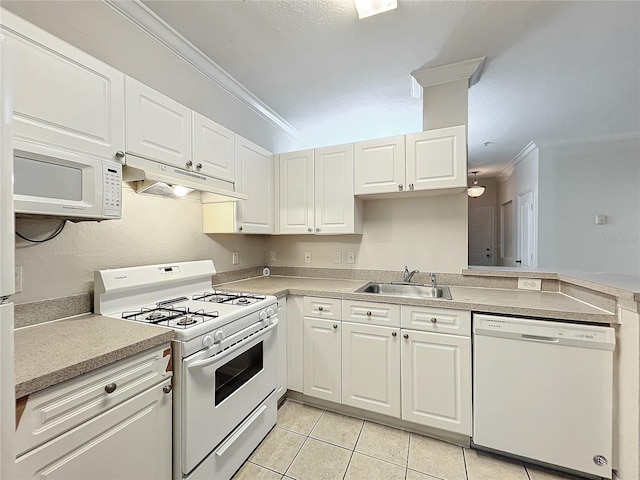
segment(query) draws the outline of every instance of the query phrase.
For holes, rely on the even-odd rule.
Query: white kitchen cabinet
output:
[[[194,111],[192,114],[192,160],[197,169],[198,164],[202,165],[200,170],[203,174],[221,179],[233,183],[236,175],[235,166],[234,143],[235,143],[234,132],[224,127]]]
[[[287,301],[286,297],[278,298],[278,307],[277,312],[279,321],[278,328],[278,385],[276,389],[276,397],[281,398],[286,393],[288,381],[287,380]]]
[[[469,337],[416,331],[403,329],[402,334],[402,419],[424,425],[464,435],[471,435],[471,343]]]
[[[304,150],[304,151],[284,153],[279,155],[278,166],[278,172],[279,180],[278,184],[279,234],[300,234],[313,233],[315,227],[314,212],[314,150]]]
[[[24,407],[24,412],[17,423],[16,443],[19,454],[16,460],[17,479],[52,479],[171,478],[172,434],[172,414],[171,371],[167,371],[171,350],[168,345],[136,355],[29,396]]]
[[[394,328],[343,322],[342,327],[342,400],[343,404],[394,417],[399,418],[401,413],[400,389],[401,347],[399,328]]]
[[[192,160],[192,111],[183,105],[128,76],[125,81],[126,103],[126,149],[128,153],[154,160],[187,170],[200,171]]]
[[[458,126],[420,132],[408,135],[355,143],[355,195],[366,195],[403,192],[459,190],[466,187],[467,171],[466,126]]]
[[[207,204],[203,205],[203,233],[234,233],[257,234],[271,234],[274,230],[274,157],[270,152],[242,137],[235,135],[235,187],[237,191],[247,194],[249,198],[238,202],[226,202]]]
[[[466,187],[467,175],[466,126],[456,126],[406,135],[406,184],[410,191]]]
[[[362,209],[360,201],[355,199],[353,187],[353,144],[280,154],[278,164],[278,194],[279,234],[353,234],[362,232]]]
[[[304,317],[304,386],[303,393],[310,396],[339,403],[341,399],[341,321],[328,320]]]
[[[15,137],[111,159],[116,159],[116,152],[125,150],[124,109],[124,75],[120,72],[5,10],[2,10],[2,33],[6,38],[7,54],[11,56],[14,95],[13,100],[13,133]]]
[[[373,194],[395,192],[404,190],[405,178],[405,136],[400,136],[359,142],[354,143],[355,167],[355,195]]]
[[[287,315],[287,389],[303,393],[304,387],[304,383],[303,379],[304,375],[304,344],[303,297],[299,296],[288,296],[286,309]]]

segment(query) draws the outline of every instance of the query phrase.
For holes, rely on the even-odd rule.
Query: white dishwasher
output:
[[[615,346],[615,332],[613,328],[578,324],[474,314],[473,321],[474,344],[473,363],[474,414],[473,443],[478,446],[500,451],[581,472],[611,478],[612,439],[613,353]]]

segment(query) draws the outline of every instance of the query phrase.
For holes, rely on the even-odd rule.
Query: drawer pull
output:
[[[172,390],[172,385],[170,384],[168,384],[163,387],[163,392],[166,394],[170,393]]]
[[[392,332],[392,336],[395,337],[397,336],[397,332],[393,331],[395,332]]]
[[[113,393],[116,389],[117,388],[117,384],[115,383],[110,383],[105,386],[105,392],[109,394]]]
[[[408,339],[409,337],[409,335],[408,334],[404,334],[403,337],[404,339]]]
[[[324,310],[323,306],[319,306],[318,309],[318,311],[323,311]]]
[[[437,323],[437,319],[436,317],[432,317],[431,320],[432,323],[435,324]]]
[[[366,314],[366,315],[370,317],[371,315],[372,317],[372,313],[371,311],[367,311]]]
[[[337,324],[333,324],[333,329],[337,329],[338,327],[338,325]]]

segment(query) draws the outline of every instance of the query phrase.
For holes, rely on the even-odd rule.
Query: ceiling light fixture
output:
[[[468,192],[467,192],[469,197],[476,198],[480,196],[485,192],[486,188],[485,186],[479,186],[478,184],[477,177],[477,173],[479,173],[479,171],[473,171],[472,174],[474,174],[474,179],[471,186],[468,187]]]
[[[381,13],[392,10],[397,8],[397,0],[354,0],[355,5],[358,12],[359,19],[363,19]]]

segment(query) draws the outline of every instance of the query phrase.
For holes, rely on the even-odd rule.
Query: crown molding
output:
[[[435,67],[423,67],[411,72],[412,79],[411,86],[412,96],[416,96],[417,92],[422,90],[418,86],[425,88],[460,80],[467,80],[469,88],[479,80],[486,58],[487,57],[483,56],[472,59],[454,63]]]
[[[204,75],[230,95],[268,122],[281,130],[289,136],[295,139],[301,138],[300,132],[277,113],[212,60],[203,52],[147,7],[140,0],[102,0],[103,3],[129,21]]]
[[[502,182],[507,180],[511,176],[517,165],[521,163],[530,153],[539,147],[533,142],[531,142],[526,146],[510,161],[506,164],[497,176],[498,181]]]

